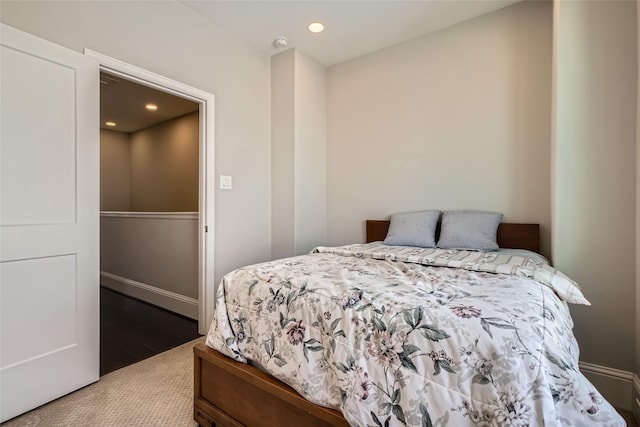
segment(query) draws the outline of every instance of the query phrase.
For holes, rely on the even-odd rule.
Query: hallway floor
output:
[[[100,372],[101,376],[175,347],[199,337],[197,321],[185,317],[105,288],[101,286],[100,293],[100,317],[101,321],[100,332]]]

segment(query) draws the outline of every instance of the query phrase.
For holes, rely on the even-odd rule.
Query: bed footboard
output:
[[[250,427],[255,426],[349,426],[340,412],[313,404],[305,399],[290,387],[254,367],[234,361],[204,344],[199,343],[194,346],[194,420],[201,426],[231,427],[242,426]]]

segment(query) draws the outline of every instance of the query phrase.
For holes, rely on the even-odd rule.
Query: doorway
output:
[[[138,83],[146,86],[196,102],[199,106],[198,112],[199,120],[199,183],[197,232],[198,236],[198,331],[201,335],[205,335],[213,317],[215,289],[214,274],[214,162],[215,143],[214,139],[215,111],[215,98],[212,94],[121,61],[85,48],[84,55],[93,58],[98,62],[100,70],[113,76]]]
[[[100,227],[101,231],[100,246],[100,374],[105,374],[190,341],[198,337],[198,252],[199,140],[199,104],[195,102],[104,72],[100,72]]]
[[[193,113],[187,112],[175,120],[181,121],[196,120],[198,129],[197,208],[194,212],[173,212],[155,213],[160,216],[156,222],[174,223],[195,221],[196,257],[196,271],[197,293],[192,296],[186,296],[172,290],[158,291],[137,280],[127,281],[128,285],[138,285],[128,288],[134,290],[133,296],[139,299],[145,299],[153,304],[178,313],[185,318],[197,319],[197,331],[201,336],[206,333],[213,316],[215,286],[214,279],[214,222],[213,218],[214,194],[214,95],[95,52],[85,49],[85,55],[97,59],[102,77],[138,84],[145,88],[159,91],[161,95],[177,97],[178,101],[197,107]],[[101,283],[115,278],[103,271],[101,275]],[[154,251],[163,245],[155,245]],[[151,235],[158,235],[151,230]]]

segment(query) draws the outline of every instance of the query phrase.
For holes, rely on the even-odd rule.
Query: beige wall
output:
[[[194,112],[133,133],[130,138],[131,144],[131,210],[141,212],[198,212],[199,165],[199,112]]]
[[[4,1],[0,2],[0,19],[4,23],[80,52],[87,48],[214,94],[216,98],[215,155],[216,174],[233,175],[234,190],[217,190],[215,197],[215,279],[218,283],[222,275],[239,266],[271,259],[271,232],[270,183],[271,171],[270,148],[270,57],[232,34],[175,1],[94,1],[88,2],[66,1]]]
[[[327,226],[327,183],[326,143],[327,75],[326,68],[310,57],[295,49],[290,49],[272,57],[271,73],[272,93],[272,257],[279,258],[307,253],[316,246],[326,244]]]
[[[100,210],[105,211],[126,211],[130,210],[130,164],[131,160],[130,151],[129,134],[125,133],[101,129],[100,136]]]
[[[635,195],[636,199],[636,249],[635,267],[636,271],[635,298],[635,372],[636,376],[640,376],[640,173],[637,172],[640,170],[640,84],[637,84],[637,91],[636,114],[636,162],[635,166],[636,170],[636,191]],[[637,61],[638,76],[640,77],[640,1],[636,1]],[[636,417],[640,420],[640,406],[636,404],[632,404]],[[640,398],[637,394],[640,393],[640,390],[634,387],[634,403],[636,397]]]
[[[198,212],[199,166],[199,112],[194,112],[130,134],[101,129],[101,211],[172,212]]]
[[[364,241],[364,219],[382,219],[395,212],[432,208],[439,209],[473,208],[504,212],[506,221],[541,223],[544,251],[548,255],[550,247],[549,144],[550,122],[552,6],[550,2],[525,2],[383,50],[331,67],[328,74],[328,241],[333,244]]]
[[[637,84],[636,114],[636,132],[635,149],[636,153],[635,164],[636,177],[635,182],[635,231],[636,235],[635,246],[635,346],[635,367],[634,371],[635,377],[633,382],[631,407],[636,420],[640,420],[640,406],[635,402],[640,401],[640,389],[638,388],[640,373],[640,173],[637,172],[640,170],[640,84]],[[638,78],[637,83],[640,77],[640,0],[636,0],[636,24],[637,62]]]
[[[613,1],[588,1],[572,2],[558,1],[554,7],[555,55],[555,81],[553,145],[554,164],[553,197],[553,256],[557,267],[578,282],[593,306],[570,306],[575,323],[574,332],[580,344],[582,361],[629,371],[635,368],[635,277],[636,113],[637,47],[635,2]]]

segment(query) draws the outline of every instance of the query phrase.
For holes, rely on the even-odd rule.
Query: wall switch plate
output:
[[[221,175],[220,176],[220,189],[232,189],[232,178],[231,176]]]

